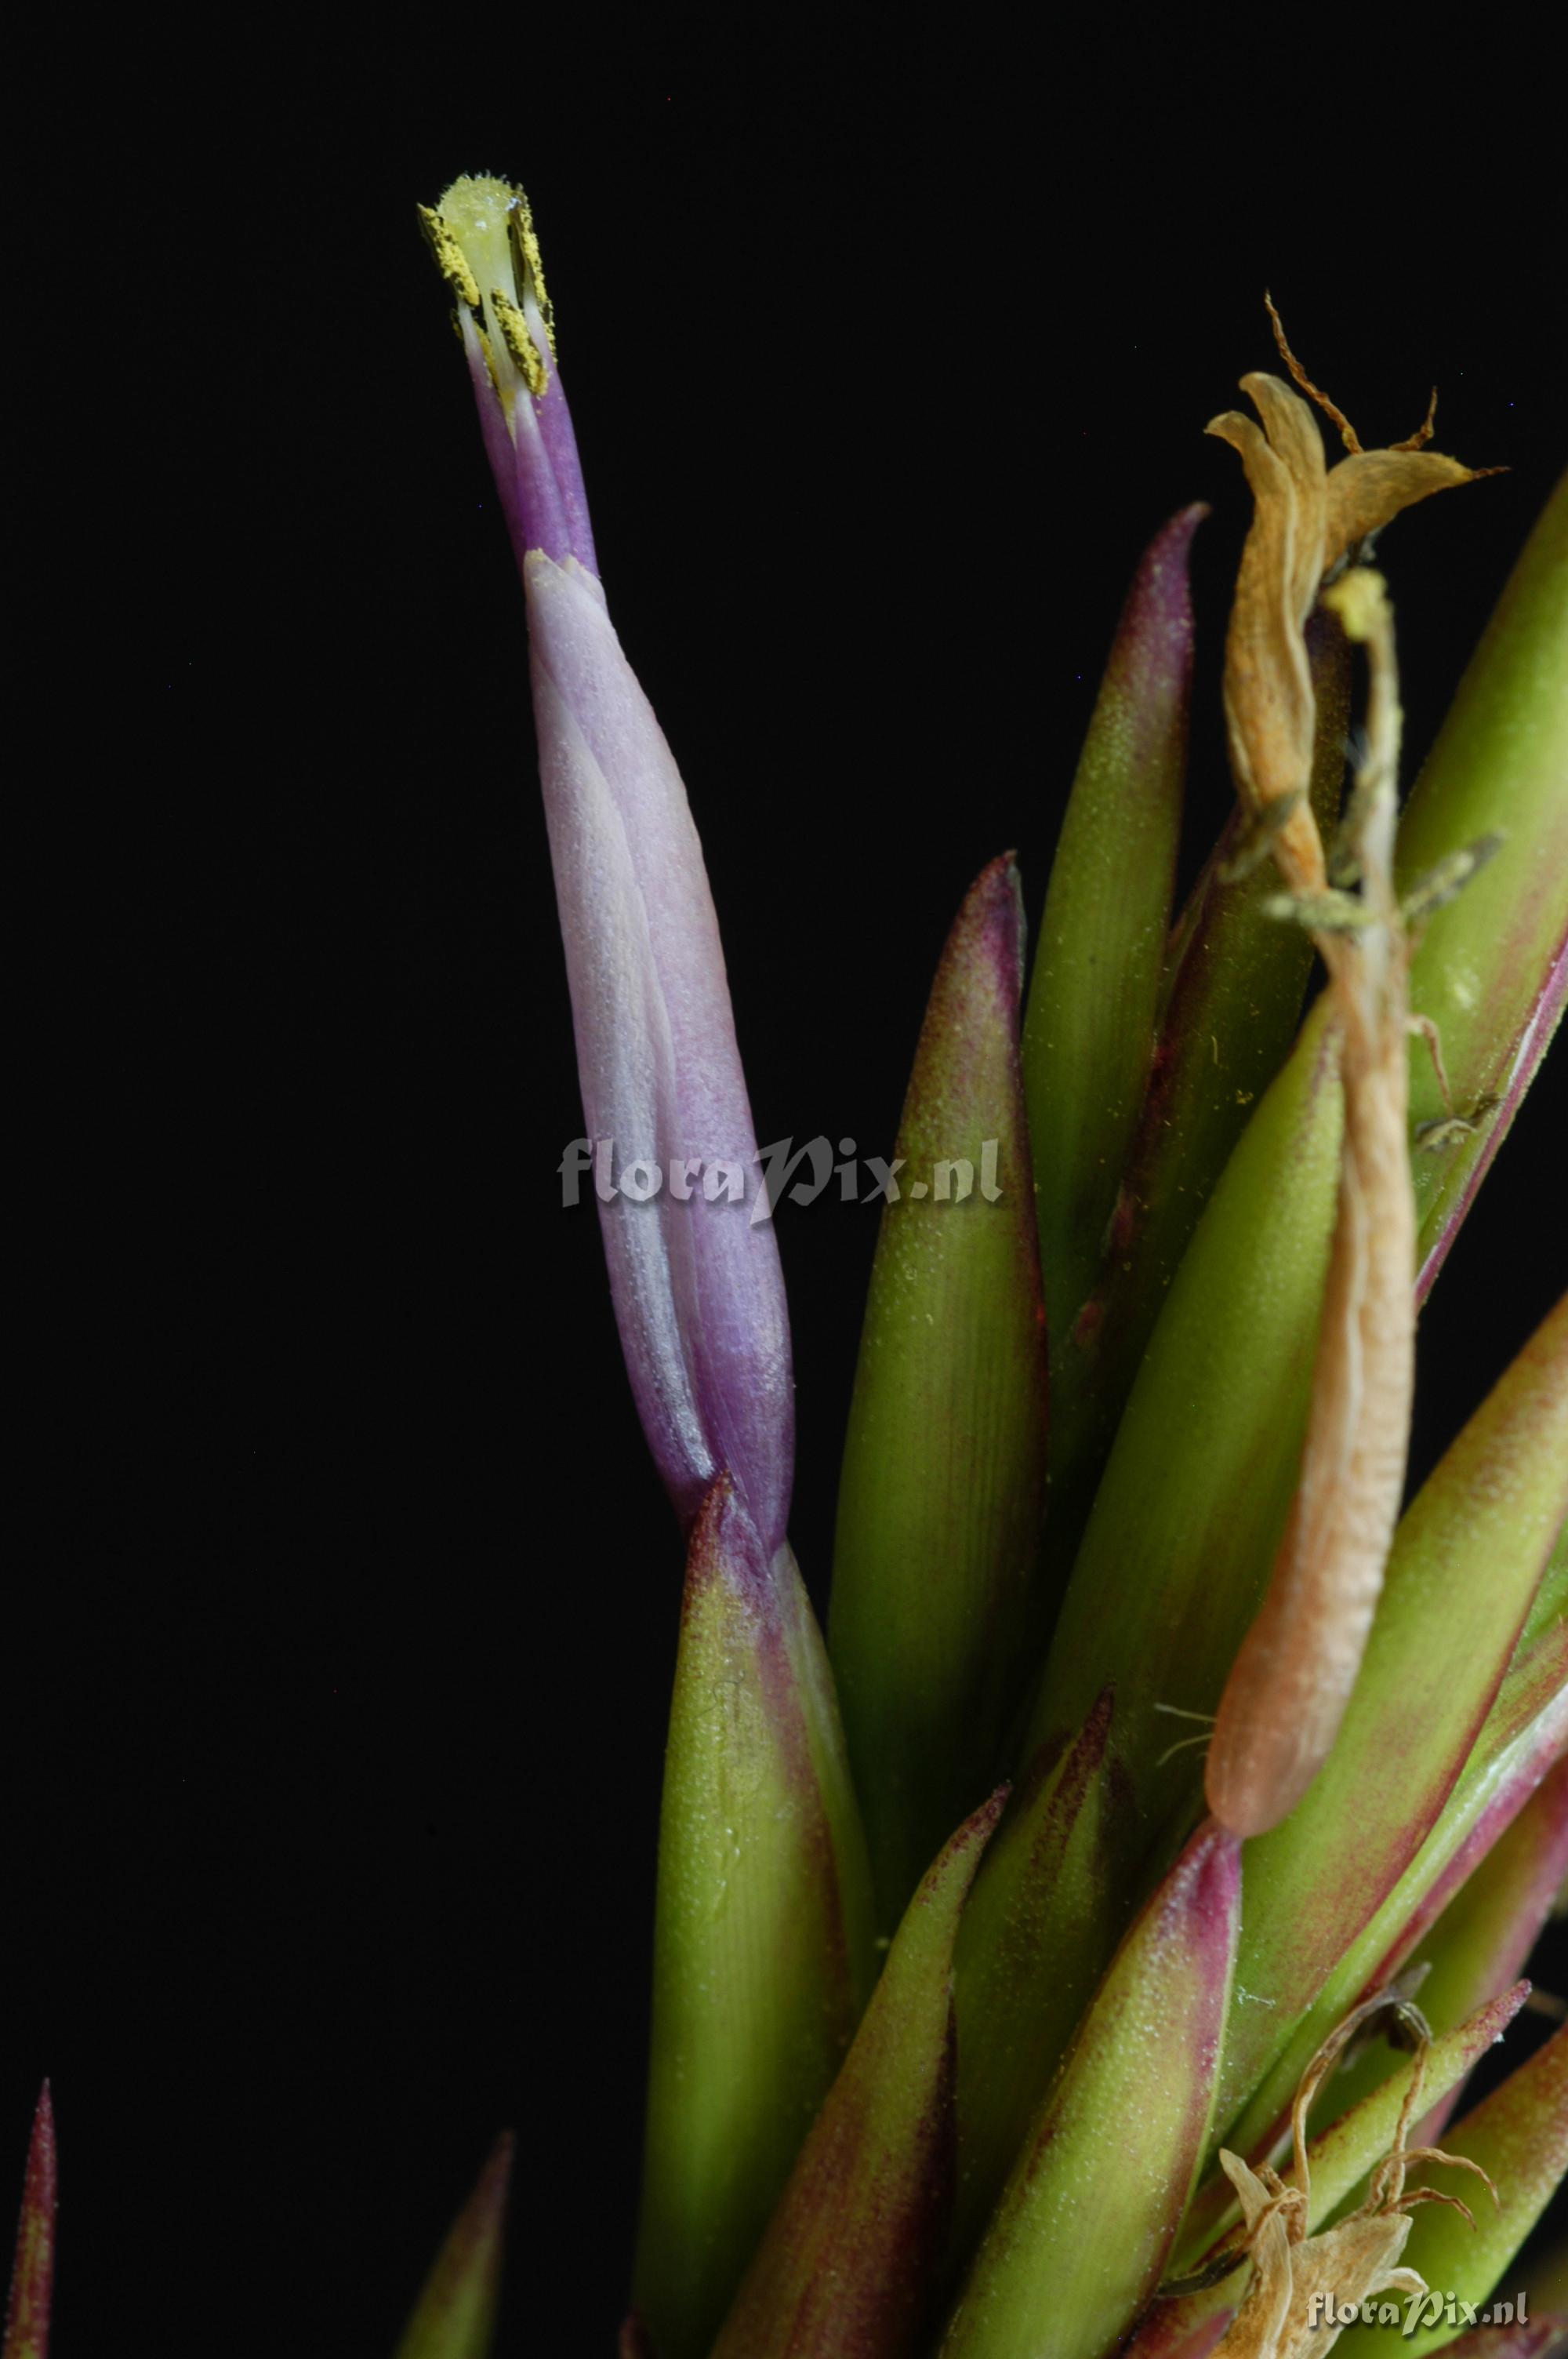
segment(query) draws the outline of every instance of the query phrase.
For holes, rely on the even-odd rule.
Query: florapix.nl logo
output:
[[[979,1141],[978,1158],[962,1155],[935,1159],[927,1174],[909,1174],[905,1158],[860,1155],[854,1138],[840,1138],[836,1148],[821,1135],[797,1146],[791,1137],[773,1142],[745,1160],[723,1157],[622,1155],[612,1138],[579,1138],[568,1143],[557,1169],[562,1183],[562,1205],[570,1208],[583,1201],[585,1182],[600,1202],[642,1204],[659,1199],[745,1208],[752,1223],[772,1220],[782,1200],[805,1207],[823,1198],[849,1204],[908,1201],[940,1206],[998,1202],[1003,1193],[998,1139]]]
[[[1440,2326],[1458,2329],[1521,2326],[1529,2324],[1529,2295],[1522,2289],[1514,2299],[1493,2298],[1489,2303],[1478,2305],[1436,2288],[1422,2286],[1396,2300],[1391,2288],[1358,2300],[1339,2300],[1332,2291],[1314,2291],[1307,2305],[1306,2325],[1310,2333],[1324,2329],[1336,2332],[1356,2323],[1396,2329],[1403,2340]]]

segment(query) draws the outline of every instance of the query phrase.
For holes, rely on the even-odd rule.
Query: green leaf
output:
[[[1566,1757],[1551,1772],[1509,1828],[1459,1891],[1418,1950],[1431,1964],[1421,1989],[1421,2004],[1430,2021],[1447,2023],[1503,1987],[1526,1962],[1568,1870],[1568,1761]]]
[[[501,2283],[504,2227],[514,2148],[512,2134],[503,2132],[492,2148],[478,2183],[449,2234],[397,2349],[396,2359],[487,2359],[491,2352]]]
[[[947,2359],[1101,2359],[1158,2284],[1182,2209],[1206,2141],[1241,1906],[1238,1841],[1209,1821],[1201,1829],[1130,1929],[1087,2014],[1060,2077],[1041,2109],[987,2232],[941,2350]]]
[[[1568,1505],[1568,1297],[1563,1298],[1449,1450],[1400,1523],[1359,1676],[1334,1750],[1301,1804],[1281,1826],[1249,1843],[1246,1856],[1247,1913],[1238,1970],[1238,2001],[1228,2033],[1219,2119],[1225,2124],[1281,2050],[1298,2019],[1413,1861],[1462,1772],[1503,1680]]]
[[[1522,1641],[1482,1734],[1432,1836],[1390,1899],[1399,1936],[1387,1955],[1387,1973],[1400,1968],[1536,1792],[1568,1741],[1568,1625],[1560,1618],[1536,1642]],[[1396,1913],[1414,1893],[1417,1904],[1400,1919]]]
[[[1382,1905],[1347,1947],[1252,2091],[1243,2112],[1226,2132],[1226,2143],[1244,2155],[1259,2152],[1282,2122],[1302,2073],[1321,2042],[1361,1998],[1386,1988],[1453,1896],[1512,1823],[1559,1757],[1568,1738],[1568,1622],[1558,1617],[1531,1640],[1529,1627],[1470,1756],[1433,1828]]]
[[[1054,1638],[1030,1736],[1036,1745],[1080,1727],[1103,1686],[1114,1684],[1118,1702],[1109,1746],[1146,1845],[1171,1823],[1190,1823],[1202,1774],[1193,1749],[1166,1759],[1174,1740],[1215,1711],[1237,1649],[1259,1605],[1296,1480],[1337,1184],[1343,1098],[1319,1008],[1253,1116],[1195,1234],[1147,1350],[1086,1530]]]
[[[1422,2013],[1437,2031],[1456,2024],[1509,1986],[1526,1963],[1568,1867],[1568,1762],[1567,1758],[1552,1770],[1422,1938],[1411,1947],[1412,1964],[1425,1969],[1417,1994]],[[1370,2055],[1337,2079],[1336,2094],[1340,2104],[1355,2101],[1373,2082],[1367,2077]],[[1437,2108],[1423,2125],[1423,2142],[1434,2141],[1452,2107]]]
[[[871,1976],[869,1886],[820,1640],[793,1560],[784,1550],[770,1567],[727,1478],[719,1480],[706,1501],[691,1537],[665,1777],[655,1919],[653,2029],[642,2215],[633,2298],[660,2359],[699,2359],[706,2354],[817,2110],[841,2063]]]
[[[1503,839],[1498,853],[1461,894],[1432,919],[1411,966],[1411,1006],[1437,1023],[1457,1114],[1473,1117],[1476,1127],[1447,1147],[1414,1157],[1423,1297],[1532,1076],[1562,1008],[1563,944],[1568,930],[1568,476],[1558,485],[1519,560],[1410,799],[1398,838],[1398,871],[1402,891],[1453,852],[1496,832]],[[1416,1125],[1442,1121],[1446,1113],[1430,1060],[1420,1041],[1412,1045],[1411,1119]]]
[[[1148,549],[1128,597],[1078,766],[1052,869],[1024,1029],[1023,1069],[1031,1135],[1036,1145],[1037,1207],[1054,1368],[1067,1352],[1075,1319],[1090,1294],[1149,1072],[1173,891],[1185,768],[1193,631],[1186,564],[1193,534],[1207,509],[1192,506],[1172,520]]]
[[[1500,2199],[1495,2206],[1479,2185],[1460,2184],[1459,2175],[1425,2166],[1418,2174],[1422,2182],[1461,2193],[1475,2210],[1474,2228],[1451,2208],[1426,2204],[1416,2214],[1402,2262],[1423,2276],[1433,2293],[1480,2306],[1496,2288],[1506,2296],[1509,2289],[1500,2280],[1568,2169],[1568,2033],[1565,2027],[1444,2137],[1444,2151],[1471,2158],[1489,2173]],[[1419,2359],[1454,2339],[1454,2324],[1439,2321],[1401,2342],[1400,2350]],[[1388,2348],[1388,2337],[1359,2324],[1346,2332],[1339,2347],[1346,2359]]]
[[[1145,1347],[1191,1235],[1257,1101],[1277,1075],[1292,1048],[1314,955],[1307,932],[1268,913],[1280,877],[1265,857],[1244,876],[1227,874],[1246,834],[1237,810],[1200,876],[1173,938],[1152,1067],[1093,1294],[1054,1360],[1051,1516],[1054,1554],[1076,1541]],[[1336,618],[1320,611],[1306,633],[1318,718],[1309,799],[1325,839],[1332,834],[1344,777],[1350,701],[1350,648]]]
[[[48,2359],[54,2277],[58,2176],[55,2129],[49,2082],[45,2079],[38,2100],[31,2131],[6,2315],[6,2327],[0,2359]]]
[[[906,2359],[923,2323],[946,2233],[954,2171],[952,1958],[960,1909],[1006,1796],[1000,1792],[953,1836],[915,1894],[892,1941],[883,1973],[842,2071],[827,2099],[714,2348],[712,2359]]]
[[[1033,1765],[1031,1791],[1014,1797],[963,1914],[956,1957],[960,2175],[955,2242],[960,2253],[971,2249],[1120,1930],[1126,1912],[1108,1886],[1103,1862],[1117,1850],[1105,1821],[1117,1804],[1114,1786],[1107,1772],[1107,1741],[1114,1702],[1108,1690],[1098,1702],[1076,1741]]]
[[[1023,924],[1015,868],[1009,856],[989,865],[967,897],[944,951],[922,1031],[896,1147],[906,1166],[882,1214],[849,1425],[839,1497],[829,1637],[855,1783],[863,1805],[882,1925],[891,1927],[943,1837],[994,1783],[1029,1671],[1044,1642],[1035,1564],[1044,1477],[1046,1362],[1034,1210],[1017,1054]]]
[[[1521,1654],[1534,1647],[1568,1618],[1568,1524],[1558,1537],[1519,1645]]]

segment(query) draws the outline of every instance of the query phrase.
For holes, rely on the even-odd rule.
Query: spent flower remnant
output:
[[[708,881],[681,776],[610,621],[600,581],[573,430],[556,364],[553,321],[530,210],[523,191],[495,179],[462,177],[420,216],[439,268],[452,290],[484,440],[522,574],[529,620],[534,713],[588,1132],[665,1169],[676,1157],[749,1167],[757,1148]],[[793,1468],[793,1396],[787,1318],[774,1234],[695,1189],[686,1201],[668,1191],[645,1203],[600,1200],[600,1216],[619,1330],[643,1429],[684,1526],[689,1527],[716,1477],[729,1473],[771,1557],[784,1539]]]
[[[1391,2004],[1386,1995],[1372,1999],[1346,2018],[1314,2057],[1296,2094],[1292,2114],[1292,2168],[1288,2180],[1265,2163],[1259,2175],[1239,2156],[1221,2147],[1220,2162],[1240,2202],[1253,2275],[1246,2298],[1216,2348],[1216,2359],[1307,2359],[1308,2353],[1331,2349],[1343,2319],[1382,2293],[1427,2296],[1427,2281],[1402,2261],[1416,2205],[1438,2202],[1459,2212],[1473,2227],[1474,2216],[1461,2198],[1423,2186],[1407,2190],[1407,2172],[1413,2164],[1441,2165],[1472,2171],[1498,2201],[1486,2168],[1467,2156],[1408,2143],[1422,2089],[1431,2033],[1418,2009],[1403,2007],[1416,2042],[1415,2064],[1406,2087],[1392,2147],[1372,2174],[1367,2199],[1331,2227],[1311,2234],[1311,2174],[1305,2131],[1307,2112],[1318,2089],[1359,2032]]]

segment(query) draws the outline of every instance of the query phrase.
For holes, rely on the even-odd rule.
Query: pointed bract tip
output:
[[[55,2223],[58,2205],[58,2160],[50,2082],[46,2076],[37,2103],[31,2131],[1,2359],[48,2359],[54,2267]]]
[[[969,1826],[989,1834],[999,1821],[1010,1799],[1012,1788],[1011,1780],[1005,1780],[1000,1784],[968,1822]]]
[[[1192,659],[1195,623],[1190,578],[1191,543],[1198,526],[1211,512],[1206,503],[1190,504],[1172,516],[1144,547],[1127,593],[1102,688],[1102,696],[1115,680],[1136,699],[1138,716],[1145,725],[1157,726],[1163,698],[1176,692],[1184,704]]]
[[[396,2359],[486,2359],[490,2352],[503,2258],[503,2234],[514,2147],[514,2133],[505,2129],[494,2140],[474,2187],[441,2247],[397,2352]]]
[[[474,2208],[482,2210],[492,2221],[503,2209],[508,2197],[515,2150],[515,2137],[512,2129],[503,2129],[497,2136],[491,2149],[475,2190]]]
[[[1017,849],[1013,847],[994,857],[982,871],[977,881],[976,889],[993,879],[996,886],[1015,884],[1017,877]]]
[[[1133,614],[1144,602],[1153,599],[1169,602],[1190,621],[1190,598],[1187,581],[1187,569],[1192,542],[1198,527],[1212,512],[1209,503],[1193,502],[1175,513],[1147,544],[1136,571],[1127,602],[1128,615]]]
[[[976,1866],[1006,1807],[1011,1792],[1011,1783],[1003,1783],[961,1824],[946,1843],[924,1878],[918,1897],[928,1897],[941,1886],[949,1868],[973,1848]]]
[[[515,2140],[510,2129],[502,2131],[493,2142],[470,2195],[453,2228],[442,2260],[455,2275],[475,2269],[488,2277],[499,2268],[501,2234],[509,2196]]]
[[[46,2169],[52,2187],[56,2155],[56,2135],[52,2104],[51,2079],[46,2075],[42,2081],[36,2104],[32,2134],[32,2144],[40,2159],[40,2167]],[[32,2166],[32,2156],[30,2151],[29,2169]]]
[[[982,944],[990,951],[1004,998],[1015,1004],[1022,994],[1024,966],[1025,928],[1021,880],[1016,853],[1010,850],[989,862],[972,884],[959,910],[944,951],[944,971]]]
[[[688,1543],[684,1611],[689,1611],[695,1601],[717,1581],[724,1581],[759,1603],[769,1594],[768,1565],[761,1538],[732,1476],[726,1469],[717,1475],[706,1492],[691,1528]]]
[[[1176,1907],[1194,1907],[1201,1919],[1213,1911],[1224,1912],[1239,1897],[1241,1874],[1242,1837],[1214,1815],[1199,1825],[1170,1877],[1171,1897]]]
[[[720,1470],[709,1485],[703,1498],[692,1527],[691,1545],[695,1548],[700,1536],[706,1547],[712,1545],[735,1498],[734,1480],[727,1470]]]
[[[1115,1681],[1110,1681],[1102,1687],[1085,1723],[1083,1734],[1085,1738],[1092,1738],[1098,1751],[1102,1751],[1114,1716],[1116,1694]]]
[[[963,1835],[972,1832],[989,1834],[999,1821],[1010,1799],[1012,1788],[1011,1780],[1004,1780],[996,1787],[987,1799],[972,1815],[959,1833]]]

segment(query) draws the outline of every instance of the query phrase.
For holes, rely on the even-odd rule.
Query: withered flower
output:
[[[1227,636],[1224,694],[1230,756],[1238,795],[1251,820],[1288,810],[1271,842],[1287,883],[1297,892],[1322,890],[1327,879],[1315,821],[1306,804],[1316,712],[1303,632],[1325,569],[1326,477],[1322,440],[1307,408],[1279,378],[1254,371],[1240,381],[1263,419],[1263,428],[1238,411],[1223,413],[1206,430],[1230,442],[1240,452],[1255,503],[1255,518],[1243,552]]]
[[[1295,381],[1338,427],[1347,455],[1330,471],[1309,406],[1278,377],[1256,371],[1239,380],[1263,423],[1237,411],[1222,412],[1205,429],[1239,451],[1255,502],[1255,517],[1242,557],[1227,640],[1224,694],[1230,756],[1240,799],[1254,821],[1288,798],[1295,798],[1287,814],[1277,813],[1271,845],[1288,884],[1298,895],[1321,891],[1325,882],[1323,850],[1306,802],[1315,714],[1303,630],[1321,587],[1353,556],[1366,556],[1376,535],[1397,513],[1435,492],[1496,471],[1473,469],[1424,447],[1432,432],[1436,394],[1422,428],[1403,443],[1368,452],[1341,410],[1309,380],[1287,342],[1272,301],[1268,304],[1281,356]]]
[[[1417,2271],[1400,2265],[1415,2204],[1434,2201],[1472,2215],[1459,2199],[1429,2188],[1406,2189],[1409,2167],[1421,2161],[1470,2169],[1497,2195],[1486,2172],[1466,2158],[1406,2144],[1411,2125],[1419,2115],[1430,2033],[1416,2009],[1400,2001],[1399,2010],[1417,2033],[1416,2056],[1390,2149],[1371,2178],[1367,2198],[1357,2210],[1316,2235],[1307,2234],[1310,2183],[1305,2131],[1307,2113],[1318,2088],[1372,2017],[1388,2011],[1389,2000],[1381,1995],[1355,2009],[1320,2048],[1301,2082],[1292,2108],[1293,2165],[1287,2180],[1267,2166],[1256,2173],[1237,2155],[1222,2148],[1220,2161],[1240,2201],[1243,2218],[1241,2250],[1253,2261],[1253,2279],[1240,2308],[1216,2348],[1215,2359],[1301,2359],[1330,2350],[1340,2333],[1339,2317],[1386,2292],[1422,2298],[1429,2288]]]
[[[1327,592],[1351,637],[1367,645],[1370,676],[1366,746],[1333,869],[1359,882],[1359,894],[1329,890],[1329,867],[1306,795],[1315,721],[1303,626],[1324,581],[1402,507],[1474,472],[1422,448],[1432,419],[1408,444],[1371,454],[1295,363],[1274,315],[1280,347],[1295,377],[1337,422],[1351,453],[1329,472],[1308,405],[1278,378],[1256,373],[1243,379],[1268,432],[1237,412],[1217,419],[1208,429],[1240,450],[1257,505],[1230,617],[1224,682],[1227,727],[1238,792],[1273,855],[1328,970],[1346,1109],[1338,1203],[1300,1480],[1267,1594],[1227,1684],[1206,1769],[1208,1803],[1221,1821],[1244,1835],[1262,1832],[1290,1813],[1322,1765],[1340,1725],[1371,1625],[1403,1485],[1413,1375],[1415,1232],[1408,1150],[1408,940],[1392,879],[1400,721],[1391,614],[1380,578],[1358,565]]]

